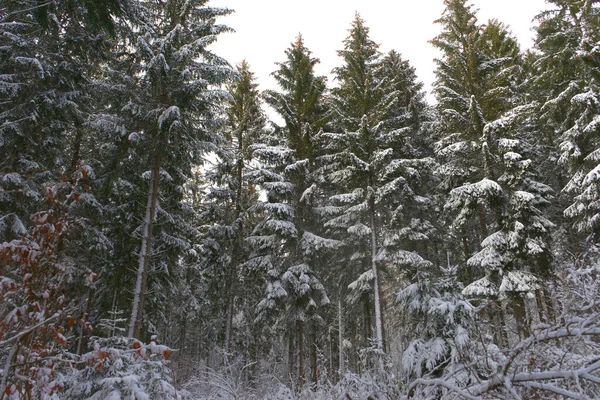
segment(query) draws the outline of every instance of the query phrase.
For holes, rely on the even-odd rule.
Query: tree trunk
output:
[[[513,291],[510,295],[511,302],[511,306],[513,310],[516,322],[518,334],[521,339],[529,336],[529,328],[526,315],[525,304],[522,294]]]
[[[461,230],[462,237],[463,251],[465,262],[469,259],[470,252],[469,248],[468,239],[466,231],[467,230],[463,227]]]
[[[372,331],[371,310],[371,306],[368,295],[363,295],[364,317],[363,330],[364,342],[363,346],[368,347],[369,345],[369,341],[372,337]]]
[[[488,236],[487,223],[486,213],[484,208],[482,204],[478,204],[477,207],[478,216],[482,237],[482,241]]]
[[[78,340],[76,354],[81,356],[83,348],[83,343],[85,328],[85,324],[88,318],[89,314],[91,310],[91,294],[92,290],[91,287],[88,287],[86,301],[86,308],[82,318],[82,324]]]
[[[317,360],[317,327],[315,323],[312,324],[311,341],[310,355],[311,369],[311,379],[315,386],[318,382],[318,376],[317,367],[318,369]]]
[[[297,327],[298,343],[297,348],[298,346],[298,383],[300,387],[305,383],[304,368],[304,325],[303,321],[299,320],[296,323]]]
[[[253,364],[249,367],[249,379],[250,383],[253,387],[256,382],[257,371],[257,367],[259,360],[259,343],[260,337],[259,328],[255,326],[253,329],[253,339],[251,347],[251,356]]]
[[[224,349],[227,357],[231,350],[232,323],[233,319],[235,295],[237,267],[242,258],[241,253],[243,248],[244,234],[244,219],[242,202],[243,190],[243,175],[244,163],[243,156],[244,138],[243,134],[244,130],[239,130],[238,135],[238,159],[236,163],[236,176],[237,184],[235,202],[235,219],[232,224],[236,227],[235,245],[233,247],[232,259],[228,281],[228,291],[226,315],[226,321],[225,344]]]
[[[380,291],[377,266],[376,262],[377,250],[376,234],[375,215],[375,207],[373,195],[372,194],[369,201],[370,207],[371,242],[371,257],[372,269],[374,277],[374,298],[375,308],[376,344],[377,348],[383,350],[383,323],[381,310]]]
[[[547,323],[549,320],[549,315],[545,298],[543,290],[539,289],[535,291],[535,297],[539,320],[543,323]]]
[[[289,332],[288,339],[288,375],[289,373],[290,382],[294,383],[295,369],[295,359],[294,355],[295,351],[294,346],[294,337],[295,335],[291,332]]]
[[[111,309],[113,314],[112,315],[112,325],[111,330],[110,337],[114,337],[116,335],[117,311],[117,289],[115,288],[113,296],[112,306]]]
[[[328,331],[329,351],[329,358],[328,373],[328,377],[334,377],[334,370],[335,372],[334,365],[334,335],[332,327],[330,326]]]
[[[343,348],[344,332],[344,328],[343,313],[341,295],[340,293],[340,298],[338,301],[338,334],[339,368],[339,372],[342,377],[345,372],[345,364]]]
[[[78,169],[81,157],[81,150],[83,138],[83,134],[81,124],[77,122],[75,124],[75,136],[73,139],[72,148],[72,152],[70,169],[69,173],[72,174]]]
[[[148,272],[152,250],[153,232],[153,228],[156,212],[159,188],[160,172],[160,153],[157,151],[154,157],[154,165],[152,169],[145,217],[144,222],[143,235],[141,247],[138,260],[138,269],[132,309],[132,313],[129,327],[128,336],[140,339],[140,331],[146,292]]]
[[[386,310],[386,304],[383,295],[382,297],[381,287],[380,285],[379,290],[379,295],[381,308],[382,330],[382,351],[387,352],[386,328],[385,320]]]
[[[233,316],[234,306],[234,298],[233,281],[235,273],[235,268],[232,264],[229,280],[227,301],[226,318],[225,338],[224,351],[226,359],[228,361],[230,350],[231,336]]]
[[[497,310],[491,309],[491,316],[490,320],[494,321],[496,337],[496,340],[500,348],[505,349],[509,346],[508,339],[505,324],[505,314],[501,304],[497,301],[493,301],[493,306],[497,308]]]

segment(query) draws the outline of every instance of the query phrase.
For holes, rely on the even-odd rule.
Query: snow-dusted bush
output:
[[[117,400],[124,399],[147,400],[162,400],[181,399],[172,384],[171,374],[167,364],[172,352],[168,347],[158,344],[154,336],[149,344],[144,344],[133,338],[115,336],[110,338],[93,338],[93,350],[83,355],[80,360],[85,366],[81,369],[75,370],[66,383],[65,399],[82,400]]]
[[[256,381],[250,382],[244,379],[244,374],[252,365],[239,362],[223,367],[218,370],[212,369],[199,370],[192,379],[182,385],[182,390],[178,393],[186,400],[229,400],[246,399],[265,400],[352,400],[375,399],[398,399],[402,394],[402,387],[396,374],[392,371],[390,363],[385,360],[385,356],[377,357],[371,354],[368,358],[372,361],[380,359],[384,361],[382,370],[379,365],[365,370],[362,374],[347,372],[335,383],[328,381],[323,381],[318,384],[308,383],[301,387],[281,381],[274,373],[266,373],[256,377]],[[364,358],[363,367],[367,366]]]
[[[190,380],[183,384],[181,393],[184,399],[205,399],[210,400],[214,399],[225,400],[252,399],[258,398],[255,389],[247,377],[247,373],[254,363],[246,363],[239,359],[235,359],[225,363],[222,367],[217,369],[211,368],[204,368],[198,369]]]

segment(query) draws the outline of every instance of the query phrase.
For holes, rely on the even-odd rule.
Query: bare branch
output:
[[[57,319],[60,315],[60,313],[55,313],[54,315],[41,322],[34,326],[24,331],[19,332],[19,333],[12,337],[8,339],[0,341],[0,347],[2,347],[12,342],[17,340],[44,325],[55,319]]]
[[[469,400],[482,400],[482,398],[478,396],[474,396],[460,388],[444,380],[440,379],[418,379],[411,383],[408,389],[409,398],[412,397],[412,393],[418,385],[431,386],[438,386],[443,387]]]

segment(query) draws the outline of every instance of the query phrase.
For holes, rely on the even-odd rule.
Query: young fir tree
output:
[[[262,188],[266,190],[267,202],[258,208],[265,219],[256,226],[253,240],[257,257],[250,261],[250,265],[266,263],[268,286],[267,297],[259,305],[262,319],[270,313],[278,320],[288,339],[288,371],[302,384],[305,380],[305,358],[308,353],[310,362],[310,374],[313,381],[317,380],[317,346],[318,332],[322,328],[321,307],[330,303],[323,287],[318,278],[319,253],[336,246],[336,242],[321,238],[317,233],[313,208],[317,199],[315,187],[314,162],[318,149],[315,136],[324,122],[323,94],[325,89],[325,78],[314,75],[314,66],[318,61],[305,46],[302,37],[298,37],[286,51],[287,60],[278,64],[279,68],[273,74],[282,91],[268,91],[264,94],[267,103],[284,119],[285,126],[275,128],[271,145],[266,144],[252,147],[263,168],[255,173]],[[308,352],[305,344],[309,343]]]
[[[408,344],[402,354],[402,373],[405,379],[410,380],[423,377],[439,377],[446,374],[451,376],[455,374],[453,381],[463,381],[472,379],[467,370],[461,371],[469,360],[464,359],[472,350],[474,315],[474,307],[462,298],[461,292],[462,286],[457,280],[457,268],[452,265],[435,272],[432,268],[417,270],[415,282],[398,291],[396,302],[403,310],[401,323],[410,327],[407,337]]]
[[[152,337],[150,343],[146,345],[133,338],[117,336],[107,338],[93,337],[93,350],[83,354],[81,360],[84,368],[74,371],[66,380],[62,399],[118,399],[122,398],[141,399],[175,399],[179,398],[177,391],[173,385],[171,371],[167,364],[173,351],[166,346],[158,344],[156,337]]]
[[[336,242],[322,238],[297,226],[296,221],[295,202],[296,186],[292,181],[294,174],[308,174],[305,160],[296,161],[293,150],[286,146],[286,139],[278,137],[279,145],[265,145],[261,144],[253,146],[254,155],[261,164],[261,168],[253,173],[253,182],[259,185],[266,195],[266,201],[254,209],[264,217],[254,228],[252,234],[248,239],[253,249],[251,256],[247,263],[248,268],[261,271],[266,274],[267,286],[266,295],[258,305],[258,322],[265,326],[274,322],[275,332],[284,333],[288,341],[288,375],[302,383],[305,379],[304,369],[305,355],[305,328],[316,329],[321,319],[319,311],[329,300],[314,268],[317,251],[337,246]],[[303,203],[311,200],[310,187],[301,198]]]

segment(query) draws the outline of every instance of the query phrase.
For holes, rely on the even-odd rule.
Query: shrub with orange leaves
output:
[[[47,201],[49,206],[47,210],[33,215],[32,224],[27,236],[17,240],[0,243],[0,364],[3,368],[0,377],[0,393],[4,393],[8,398],[44,398],[62,390],[63,386],[61,375],[56,366],[71,359],[66,351],[72,326],[67,322],[76,305],[71,303],[66,293],[68,284],[75,272],[60,259],[58,250],[69,228],[66,205],[49,190]]]

